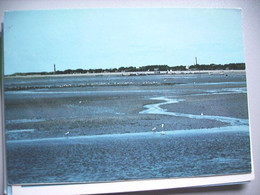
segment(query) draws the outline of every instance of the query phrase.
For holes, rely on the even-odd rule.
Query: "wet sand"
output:
[[[172,177],[188,177],[214,175],[245,173],[250,172],[251,168],[250,159],[250,147],[245,76],[236,73],[232,75],[191,75],[185,76],[177,75],[157,75],[132,78],[128,77],[101,77],[88,79],[83,77],[78,80],[71,77],[71,84],[77,86],[90,81],[91,86],[77,87],[70,86],[63,78],[48,80],[44,83],[36,77],[31,80],[22,80],[23,90],[15,90],[11,81],[7,84],[11,90],[5,93],[6,130],[9,179],[10,183],[26,183],[39,182],[43,183],[62,182],[96,182],[136,179],[165,178]],[[14,81],[19,83],[19,79]]]
[[[210,85],[203,85],[208,77],[191,78],[190,84],[173,84],[179,82],[180,78],[157,76],[162,80],[168,82],[175,79],[172,85],[159,85],[145,86],[141,85],[119,86],[99,86],[75,88],[74,87],[28,90],[11,92],[6,94],[6,129],[10,131],[22,129],[35,129],[35,134],[27,134],[32,138],[40,136],[55,137],[62,136],[69,130],[72,135],[88,135],[118,133],[143,132],[148,132],[155,127],[159,128],[163,122],[165,126],[164,130],[184,130],[227,126],[228,124],[215,120],[199,119],[201,120],[178,116],[147,114],[138,114],[146,109],[145,106],[163,102],[163,100],[155,100],[151,98],[160,97],[168,97],[173,99],[182,100],[174,104],[163,105],[160,107],[170,112],[198,115],[223,116],[246,119],[248,118],[247,103],[247,94],[239,92],[235,93],[231,89],[239,89],[245,87],[245,84],[241,84],[242,80],[236,77],[213,77]],[[13,122],[18,119],[41,119],[37,122]],[[231,83],[234,81],[239,84],[229,84],[211,85],[219,82],[227,82]],[[8,138],[14,139],[14,135],[8,135]]]
[[[7,100],[6,103],[8,111],[8,116],[20,119],[43,119],[43,121],[35,122],[15,123],[15,119],[8,121],[5,127],[10,131],[20,129],[35,129],[39,134],[27,134],[32,138],[42,136],[41,133],[49,137],[63,136],[69,130],[71,136],[78,135],[89,135],[117,133],[148,132],[155,127],[159,128],[163,122],[165,125],[165,131],[207,128],[226,126],[227,124],[218,121],[203,119],[199,120],[190,118],[161,115],[140,114],[138,113],[146,109],[144,106],[164,101],[147,99],[146,96],[134,94],[117,94],[102,96],[104,95],[78,95],[71,97],[52,96],[48,97],[36,96],[32,99],[24,95],[13,100]],[[236,117],[241,118],[245,118],[247,113],[245,108],[235,112],[229,108],[237,109],[237,105],[247,107],[241,103],[247,98],[243,95],[236,95],[214,96],[213,101],[211,96],[203,96],[198,99],[197,97],[188,97],[183,101],[176,104],[168,104],[161,107],[170,111],[182,113],[190,113],[199,115],[203,113],[206,115],[216,115]],[[12,135],[7,135],[11,139]],[[233,101],[235,97],[237,101]],[[220,114],[220,110],[224,111]]]

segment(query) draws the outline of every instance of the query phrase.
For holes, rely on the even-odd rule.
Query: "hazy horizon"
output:
[[[53,65],[56,64],[56,70],[77,69],[106,69],[132,66],[137,67],[149,65],[166,65],[170,66],[187,65],[194,65],[194,57],[198,57],[198,64],[214,64],[245,63],[244,54],[241,10],[237,9],[210,9],[150,8],[117,8],[109,9],[80,9],[62,10],[30,11],[18,11],[6,12],[4,18],[4,53],[5,75],[21,72],[49,72],[53,71]]]
[[[54,66],[53,64],[53,69],[49,71],[45,71],[31,72],[17,72],[10,74],[5,74],[5,76],[16,74],[22,73],[26,74],[29,73],[27,74],[34,73],[44,73],[42,72],[49,73],[53,73],[54,71]],[[86,70],[96,70],[100,69],[104,70],[106,69],[98,68],[87,69],[81,68],[68,69],[62,70],[58,69],[58,68],[55,64],[55,67],[56,71],[60,71],[63,72],[67,70],[75,70],[79,69]],[[123,68],[127,68],[131,67],[138,68],[148,66],[162,66],[166,65],[167,67],[167,64],[163,64],[165,65],[148,65],[136,67],[132,66],[123,67]],[[171,67],[186,66],[186,67],[189,66],[196,65],[194,64],[190,64],[192,65],[178,65],[168,66]],[[223,66],[227,64],[217,64],[211,63],[215,65],[219,65]],[[196,64],[198,65],[212,65],[210,64]],[[111,69],[111,70],[115,68],[113,67],[109,68],[105,68],[107,69]],[[238,64],[245,63],[243,62],[239,63],[237,63]],[[235,64],[235,63],[227,63],[230,64]],[[154,71],[153,69],[149,71]],[[120,66],[119,68],[121,68]],[[116,69],[118,69],[117,67]]]

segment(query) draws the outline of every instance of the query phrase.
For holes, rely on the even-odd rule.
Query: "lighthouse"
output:
[[[197,61],[197,57],[195,57],[195,61],[194,65],[198,65]]]
[[[56,74],[56,65],[54,63],[54,70],[53,74]]]

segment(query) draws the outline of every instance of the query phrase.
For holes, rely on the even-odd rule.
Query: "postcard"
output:
[[[142,8],[136,9],[120,8],[115,9],[94,9],[11,11],[4,13],[4,79],[5,101],[5,123],[8,184],[13,185],[61,184],[80,183],[89,184],[117,182],[131,182],[172,179],[212,178],[210,177],[245,175],[252,174],[249,119],[248,114],[247,91],[241,10],[237,9],[206,9]]]

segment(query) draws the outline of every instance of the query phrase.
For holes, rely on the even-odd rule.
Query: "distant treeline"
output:
[[[189,67],[189,69],[202,70],[245,70],[245,63],[229,63],[231,64],[226,64],[222,65],[218,64],[219,65],[214,64],[206,65],[193,65]]]
[[[158,65],[150,65],[139,67],[135,67],[131,66],[129,67],[125,67],[106,69],[98,68],[100,69],[79,69],[73,70],[69,69],[62,71],[56,71],[55,74],[72,74],[93,73],[103,73],[124,72],[131,72],[152,71],[157,71],[155,72],[162,71],[177,71],[198,70],[244,70],[245,68],[245,63],[232,63],[228,64],[221,65],[221,64],[200,65],[196,65],[186,66],[182,65],[178,66]],[[13,76],[17,76],[36,75],[50,75],[55,73],[53,72],[30,72],[28,73],[15,73],[11,75]]]

